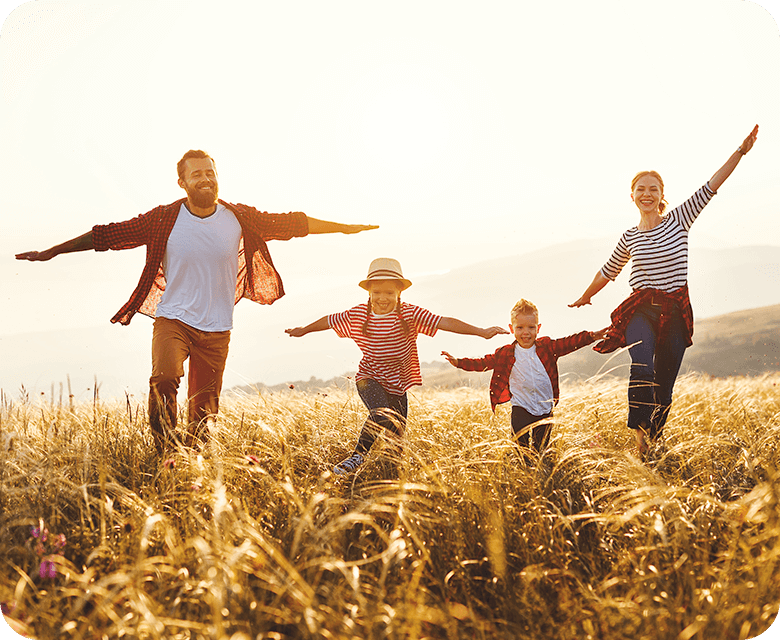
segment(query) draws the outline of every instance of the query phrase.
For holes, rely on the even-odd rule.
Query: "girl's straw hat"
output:
[[[411,286],[412,282],[404,278],[400,264],[397,260],[390,258],[377,258],[370,263],[367,278],[358,284],[362,288],[368,291],[370,282],[382,280],[394,280],[400,282],[403,291]]]

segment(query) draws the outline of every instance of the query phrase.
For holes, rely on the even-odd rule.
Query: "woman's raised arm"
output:
[[[717,192],[720,187],[731,174],[743,156],[748,153],[753,146],[757,138],[758,128],[756,124],[752,131],[745,139],[738,149],[733,153],[722,167],[718,169],[709,181],[709,185],[712,190]]]

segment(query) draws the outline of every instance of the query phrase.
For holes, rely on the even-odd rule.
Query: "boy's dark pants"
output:
[[[515,441],[519,446],[533,449],[541,453],[547,445],[552,427],[552,422],[539,422],[541,421],[552,418],[552,412],[542,416],[535,416],[523,408],[518,406],[512,406],[511,423]]]

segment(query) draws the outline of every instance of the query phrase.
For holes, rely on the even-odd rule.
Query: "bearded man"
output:
[[[156,449],[161,453],[176,441],[177,394],[185,360],[189,358],[188,391],[188,425],[184,443],[190,446],[202,444],[208,422],[217,415],[235,303],[244,297],[261,304],[270,304],[285,294],[281,279],[273,264],[266,242],[323,233],[353,233],[378,228],[373,225],[351,225],[319,220],[298,212],[270,214],[245,205],[228,203],[218,199],[218,178],[214,160],[205,151],[189,150],[177,164],[179,186],[185,190],[186,197],[123,222],[95,226],[87,233],[41,252],[33,251],[17,254],[18,260],[45,261],[63,253],[93,250],[99,251],[128,249],[146,245],[146,261],[138,284],[129,300],[110,321],[127,325],[137,311],[154,319],[149,402],[149,421]]]

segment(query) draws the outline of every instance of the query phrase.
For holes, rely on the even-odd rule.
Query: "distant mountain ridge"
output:
[[[578,240],[544,247],[544,240],[530,238],[519,246],[517,254],[454,267],[445,272],[415,274],[413,260],[405,259],[403,267],[415,285],[403,294],[404,300],[443,315],[455,317],[478,326],[507,325],[511,308],[520,297],[534,302],[541,312],[542,334],[559,337],[585,329],[597,330],[609,322],[609,314],[630,292],[626,271],[594,298],[593,305],[574,309],[566,306],[579,297],[613,249],[616,238]],[[139,316],[127,327],[109,324],[108,319],[126,299],[127,291],[111,291],[111,304],[101,304],[101,316],[95,313],[88,291],[72,303],[84,306],[82,317],[93,326],[0,334],[0,390],[12,397],[22,392],[53,397],[72,388],[75,398],[91,398],[96,381],[102,398],[142,397],[148,392],[152,330],[149,318]],[[288,294],[270,308],[242,301],[236,308],[224,384],[226,389],[258,380],[272,386],[295,380],[319,379],[321,383],[340,377],[342,372],[356,370],[360,355],[353,341],[324,332],[293,340],[284,330],[365,301],[355,279],[334,278],[314,288],[308,280],[297,280],[280,265]],[[780,303],[780,246],[747,246],[713,249],[691,246],[689,268],[690,295],[696,318],[710,319],[744,309],[756,309]],[[420,360],[429,363],[423,371],[428,385],[438,379],[438,369],[451,374],[440,355],[442,349],[463,357],[479,357],[504,343],[500,336],[486,342],[474,337],[441,332],[432,338],[423,335],[418,341]],[[685,365],[724,375],[737,370],[755,371],[763,361],[762,344],[743,344],[739,353],[698,363],[698,349],[705,347],[705,325],[698,321],[694,347],[688,352]],[[597,371],[607,359],[585,349],[560,360],[561,372],[580,367],[580,359],[590,355]],[[744,353],[750,354],[747,363],[737,361]],[[10,306],[7,313],[23,313]],[[722,366],[716,360],[731,363]],[[610,366],[621,362],[617,357]]]
[[[681,373],[697,372],[715,377],[751,376],[780,370],[780,304],[748,310],[735,312],[697,321],[694,328],[694,344],[686,351]],[[559,371],[563,379],[586,379],[599,374],[627,377],[630,360],[628,352],[621,352],[611,358],[593,351],[589,346],[559,359]],[[424,386],[444,388],[487,386],[491,372],[471,373],[457,369],[445,362],[421,363]],[[354,371],[325,381],[315,378],[268,386],[261,383],[234,387],[231,391],[250,393],[263,389],[274,391],[289,389],[316,391],[331,388],[347,388],[354,378]]]

